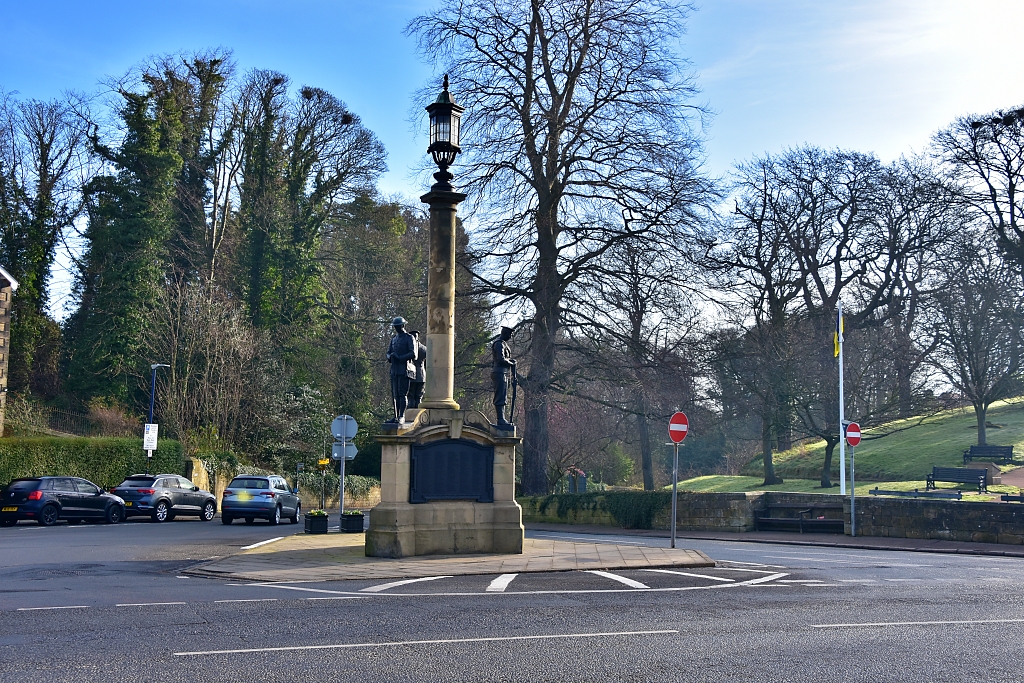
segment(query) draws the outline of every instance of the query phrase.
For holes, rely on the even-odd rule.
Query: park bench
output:
[[[926,490],[932,490],[936,488],[936,482],[961,483],[977,485],[979,494],[983,492],[987,493],[987,470],[964,468],[953,468],[933,467],[933,472],[927,476],[926,485]]]
[[[824,514],[818,514],[830,510],[843,510],[842,503],[822,503],[818,504],[773,504],[755,513],[755,523],[757,531],[790,531],[828,533],[844,533],[844,519],[818,519]],[[781,517],[772,513],[782,513]]]
[[[926,491],[922,492],[917,489],[909,491],[881,490],[876,488],[869,491],[869,495],[882,496],[895,496],[919,498],[944,499],[954,499],[958,500],[962,499],[962,495],[961,491]]]
[[[1006,502],[1017,502],[1024,503],[1024,494],[1015,495],[1003,494],[1001,497],[1001,501]]]
[[[963,462],[965,464],[973,460],[994,461],[998,461],[1004,464],[1008,464],[1012,461],[1013,455],[1013,446],[1007,446],[989,445],[983,446],[973,445],[963,453]]]

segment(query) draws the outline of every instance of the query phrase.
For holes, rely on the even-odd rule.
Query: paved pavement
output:
[[[238,580],[279,582],[429,577],[438,575],[459,576],[463,575],[600,570],[627,568],[692,567],[714,567],[714,560],[699,552],[691,550],[598,543],[589,538],[567,541],[552,539],[526,539],[522,555],[473,555],[427,556],[398,559],[366,557],[364,553],[364,534],[337,534],[299,535],[270,541],[232,556],[201,564],[185,572],[191,575],[220,577]]]

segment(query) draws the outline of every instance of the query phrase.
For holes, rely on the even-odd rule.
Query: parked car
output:
[[[155,522],[159,523],[174,519],[177,516],[198,516],[201,521],[209,521],[213,519],[217,510],[216,497],[208,491],[203,490],[184,477],[172,474],[159,474],[153,475],[137,474],[128,477],[118,486],[111,491],[125,500],[125,512],[127,516],[148,516]]]
[[[11,526],[23,519],[36,521],[43,526],[52,526],[61,518],[73,524],[86,520],[102,520],[112,524],[118,523],[124,519],[124,499],[107,492],[83,478],[46,476],[43,477],[15,479],[0,491],[0,526]]]
[[[301,502],[297,492],[289,489],[287,483],[281,476],[239,475],[232,480],[224,492],[221,505],[222,523],[231,524],[235,518],[242,518],[248,523],[252,523],[257,518],[267,519],[272,526],[278,524],[282,517],[286,517],[293,523],[297,523],[301,513]]]

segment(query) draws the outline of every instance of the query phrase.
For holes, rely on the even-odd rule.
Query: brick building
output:
[[[9,355],[10,342],[10,328],[12,297],[18,287],[18,283],[4,268],[0,267],[0,436],[3,436],[4,421],[7,393]]]

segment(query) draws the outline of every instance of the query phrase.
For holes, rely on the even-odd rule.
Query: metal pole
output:
[[[674,442],[673,486],[672,505],[671,536],[671,548],[676,548],[677,519],[677,494],[678,472],[678,456],[679,444]]]
[[[851,454],[850,458],[851,470],[851,536],[856,537],[855,518],[855,447],[851,446]]]
[[[845,495],[846,491],[845,468],[845,434],[844,421],[845,417],[844,402],[844,379],[842,317],[842,301],[838,301],[837,326],[838,343],[839,401],[840,457],[840,495]]]
[[[153,366],[152,369],[151,396],[149,411],[148,423],[152,425],[153,419],[155,399],[155,384],[156,378],[157,366]]]
[[[344,513],[345,465],[345,456],[347,449],[347,439],[345,435],[347,434],[347,416],[343,416],[342,456],[340,462],[340,482],[339,486],[340,494],[339,505],[340,503],[339,522],[339,531],[341,522],[340,515]]]

